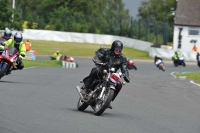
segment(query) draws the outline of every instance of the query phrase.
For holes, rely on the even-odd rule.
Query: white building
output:
[[[173,50],[190,51],[192,51],[192,49],[194,45],[195,44],[190,42],[193,40],[197,41],[196,44],[196,45],[200,51],[200,0],[178,0],[177,3],[177,7],[175,17],[174,29],[173,46]]]

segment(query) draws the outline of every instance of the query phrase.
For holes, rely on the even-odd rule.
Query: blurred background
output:
[[[0,0],[0,10],[1,14],[0,19],[0,29],[4,30],[6,27],[17,30],[30,29],[39,29],[59,31],[76,32],[85,33],[104,34],[120,36],[151,42],[155,44],[164,45],[170,45],[173,40],[173,29],[174,17],[172,14],[172,10],[175,10],[176,6],[176,0],[132,0],[65,0],[56,0],[58,1],[50,0]]]

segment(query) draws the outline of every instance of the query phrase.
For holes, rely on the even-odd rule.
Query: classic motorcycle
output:
[[[156,60],[155,64],[160,70],[165,71],[165,66],[162,60],[158,59],[159,60]]]
[[[174,57],[172,57],[173,62],[175,67],[177,67],[179,65],[183,65],[185,68],[186,65],[184,59],[184,57],[183,56],[179,56],[178,59],[179,60],[174,60]]]
[[[95,80],[92,85],[93,87],[94,85],[94,90],[90,90],[92,91],[88,94],[83,94],[82,92],[82,88],[84,88],[84,83],[81,89],[78,85],[76,88],[80,97],[78,101],[77,108],[79,111],[83,111],[89,106],[91,106],[94,111],[94,115],[100,116],[106,109],[112,100],[113,99],[116,83],[121,82],[121,77],[125,76],[120,72],[115,72],[115,68],[110,67],[108,71],[105,68],[103,71],[103,75],[102,79],[95,79]],[[97,65],[106,65],[102,63],[101,63],[97,63]],[[125,82],[122,82],[123,85],[125,85]],[[85,99],[85,97],[90,97],[87,99]],[[82,80],[81,83],[83,83]]]
[[[10,47],[6,46],[3,52],[1,53],[0,58],[0,79],[10,71],[14,69],[12,68],[16,68],[15,63],[17,62],[19,53],[17,49],[15,47],[9,46]]]

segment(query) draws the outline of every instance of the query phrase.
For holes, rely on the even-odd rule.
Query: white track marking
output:
[[[171,74],[174,78],[178,78],[173,74],[177,72],[171,72]]]
[[[194,84],[200,87],[200,84],[195,83],[192,79],[190,82],[190,83]]]

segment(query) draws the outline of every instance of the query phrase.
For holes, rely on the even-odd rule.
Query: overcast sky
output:
[[[135,18],[136,18],[136,16],[138,12],[138,7],[140,7],[141,3],[141,1],[144,1],[142,0],[122,0],[125,5],[125,8],[128,9],[129,9],[129,14]]]

